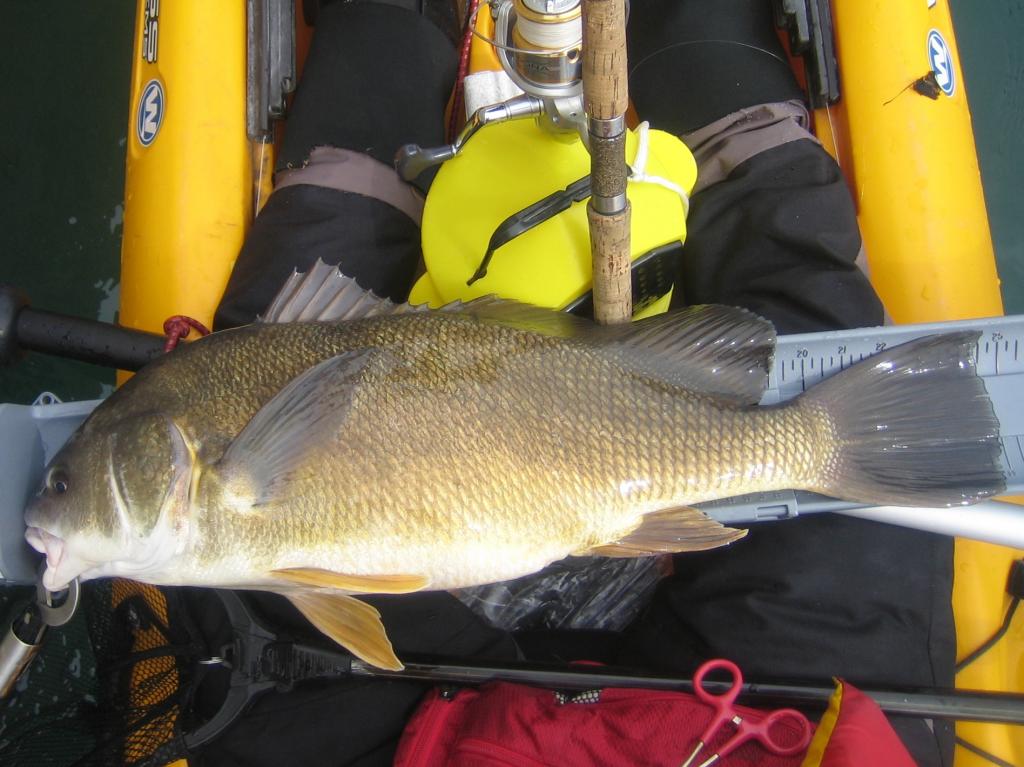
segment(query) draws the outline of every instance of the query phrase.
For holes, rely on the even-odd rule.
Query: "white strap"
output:
[[[646,166],[649,154],[649,123],[645,121],[636,128],[639,142],[636,154],[633,162],[630,166],[631,174],[628,181],[654,184],[665,188],[676,193],[680,197],[683,207],[684,217],[688,217],[690,206],[690,198],[686,191],[679,185],[668,179],[646,173]]]

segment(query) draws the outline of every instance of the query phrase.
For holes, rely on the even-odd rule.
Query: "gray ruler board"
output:
[[[997,318],[882,327],[780,336],[767,389],[760,404],[773,404],[793,398],[815,384],[887,348],[931,334],[976,329],[980,334],[976,355],[978,372],[983,377],[1000,424],[1003,463],[1007,479],[1007,494],[1024,494],[1024,314]],[[699,505],[718,521],[728,524],[739,524],[792,517],[802,514],[843,511],[864,506],[802,491],[783,491],[736,497]]]

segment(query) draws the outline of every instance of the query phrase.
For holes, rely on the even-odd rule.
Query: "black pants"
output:
[[[758,525],[743,542],[729,549],[675,557],[675,574],[663,581],[645,613],[621,636],[566,632],[510,638],[484,626],[456,600],[445,593],[369,600],[379,606],[397,651],[470,656],[596,659],[688,674],[705,658],[725,656],[737,662],[751,679],[844,677],[856,685],[952,685],[955,644],[951,605],[952,540],[837,515]],[[783,333],[881,324],[881,306],[863,274],[854,265],[860,244],[853,207],[837,166],[816,143],[802,139],[760,152],[693,197],[681,277],[685,301],[743,305],[774,321]],[[422,17],[394,7],[335,3],[324,8],[288,129],[283,160],[295,166],[317,145],[365,151],[385,163],[404,142],[432,146],[442,142],[442,112],[457,60],[449,40]],[[793,98],[798,92],[778,52],[766,0],[633,0],[630,33],[634,101],[641,116],[657,127],[683,134],[743,107]],[[276,191],[255,223],[237,264],[216,319],[218,328],[250,321],[267,303],[291,271],[323,258],[374,291],[402,301],[412,283],[419,253],[418,231],[408,218],[372,196],[299,185]],[[423,688],[412,684],[364,682],[314,685],[260,698],[246,717],[193,758],[195,764],[386,764]],[[934,731],[919,720],[893,722],[921,765],[952,763],[952,729],[936,721]],[[224,622],[206,602],[201,611],[209,637],[223,636]],[[296,620],[290,606],[270,596],[260,599],[268,613]],[[721,45],[731,34],[741,45]]]

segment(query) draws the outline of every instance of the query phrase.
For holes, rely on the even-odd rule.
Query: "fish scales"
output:
[[[372,347],[389,351],[403,362],[392,371],[370,374],[334,444],[309,456],[316,468],[294,478],[287,497],[257,512],[236,514],[212,497],[197,525],[198,558],[209,568],[243,550],[245,564],[258,571],[314,561],[321,566],[342,571],[431,572],[447,587],[503,577],[502,562],[488,561],[503,554],[518,571],[524,559],[550,559],[618,538],[636,525],[643,511],[761,489],[794,459],[794,436],[778,443],[782,449],[765,462],[777,471],[751,472],[753,437],[787,425],[781,411],[738,409],[628,371],[616,356],[591,347],[455,316],[429,314],[401,323],[379,318],[337,326],[316,324],[267,326],[233,334],[230,353],[200,355],[218,360],[206,400],[232,397],[248,403],[222,414],[218,424],[226,444],[276,391],[309,365],[350,349]],[[478,552],[473,561],[457,563],[459,552]],[[255,382],[248,397],[239,391],[239,381]]]
[[[54,590],[72,578],[123,575],[151,583],[265,589],[285,594],[315,626],[370,664],[401,669],[376,610],[349,595],[471,586],[526,575],[571,553],[637,556],[721,546],[743,536],[704,517],[690,504],[750,492],[790,488],[813,490],[861,502],[943,505],[971,503],[1002,490],[997,422],[972,360],[976,334],[944,334],[893,348],[780,406],[756,407],[774,337],[766,323],[739,309],[700,306],[619,328],[599,329],[563,314],[498,302],[456,311],[409,313],[338,322],[267,323],[215,334],[153,362],[97,409],[53,461],[26,515],[28,542],[48,557],[43,583]]]

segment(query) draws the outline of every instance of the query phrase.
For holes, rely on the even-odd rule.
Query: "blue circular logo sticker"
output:
[[[955,89],[955,69],[952,54],[945,40],[940,32],[933,29],[928,36],[928,55],[932,71],[939,88],[948,96],[953,96]]]
[[[165,110],[165,96],[162,84],[157,79],[150,80],[143,90],[138,107],[136,122],[137,137],[142,146],[147,147],[153,143],[161,126]]]

